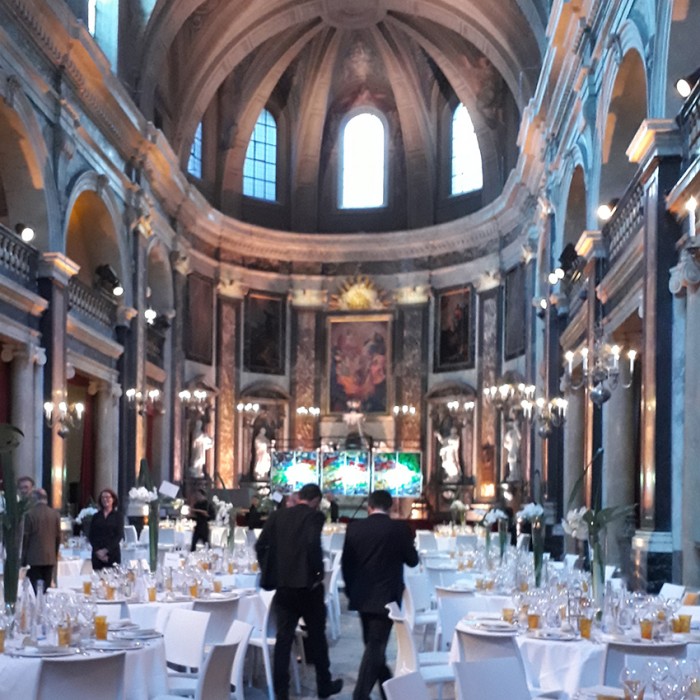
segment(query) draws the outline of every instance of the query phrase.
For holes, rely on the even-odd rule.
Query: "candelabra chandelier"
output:
[[[523,408],[525,417],[530,421],[534,415],[537,425],[537,433],[542,438],[546,438],[551,435],[553,428],[561,427],[565,423],[568,404],[567,400],[561,397],[556,397],[549,399],[540,397],[531,402],[525,402]]]
[[[472,413],[474,411],[476,404],[474,400],[462,401],[454,399],[447,402],[446,407],[451,414],[457,414],[464,415]]]
[[[624,388],[628,388],[632,385],[635,361],[637,354],[636,350],[631,349],[626,352],[629,373],[626,381],[622,376],[621,358],[623,353],[622,347],[617,344],[610,345],[606,341],[601,327],[597,326],[595,333],[595,338],[592,355],[586,347],[579,351],[581,360],[581,377],[576,381],[573,376],[576,353],[570,351],[565,354],[566,364],[564,376],[564,386],[574,390],[579,390],[584,386],[588,386],[590,399],[596,406],[600,406],[608,400],[619,384]]]
[[[185,389],[180,391],[178,395],[182,404],[189,408],[203,408],[207,406],[209,402],[210,396],[209,392],[203,389],[195,389],[193,390]]]
[[[125,393],[128,402],[131,407],[136,408],[139,414],[143,415],[149,407],[155,407],[161,399],[161,391],[157,389],[142,390],[134,388],[129,388]]]
[[[307,416],[316,418],[320,416],[320,408],[316,406],[299,406],[296,410],[297,415],[303,417],[307,417]]]
[[[534,400],[535,390],[535,386],[517,381],[507,381],[507,377],[504,377],[504,381],[497,385],[488,386],[483,389],[484,398],[493,404],[496,409],[503,412],[512,419],[521,414],[525,414],[529,411],[532,412],[532,404]]]
[[[70,429],[76,428],[82,423],[85,407],[83,403],[78,402],[69,404],[65,401],[55,402],[51,401],[44,402],[44,417],[47,427],[52,430],[58,425],[57,433],[60,437],[65,438]]]
[[[393,414],[396,416],[414,416],[416,413],[416,408],[411,404],[405,404],[401,405],[393,405]]]

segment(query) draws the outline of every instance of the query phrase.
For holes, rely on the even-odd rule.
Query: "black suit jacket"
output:
[[[277,588],[312,588],[315,584],[322,583],[324,572],[321,542],[321,534],[325,519],[322,513],[304,504],[299,504],[290,508],[283,508],[272,513],[265,524],[256,544],[256,550],[261,570],[261,586],[268,591]]]
[[[418,563],[419,557],[413,543],[413,534],[407,524],[393,520],[387,515],[376,513],[363,520],[354,521],[348,525],[345,540],[342,559],[342,570],[351,611],[386,614],[385,605],[390,602],[396,602],[400,604],[404,586],[403,575],[404,564],[414,568]]]

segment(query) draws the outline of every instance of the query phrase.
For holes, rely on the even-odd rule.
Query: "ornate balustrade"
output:
[[[683,136],[684,148],[684,162],[683,167],[687,168],[690,164],[698,155],[698,142],[700,139],[700,80],[695,86],[690,96],[686,100],[678,116],[678,122]]]
[[[95,289],[80,281],[77,277],[73,277],[69,284],[69,300],[71,311],[80,315],[93,325],[110,328],[115,326],[117,302],[99,289]]]
[[[38,265],[39,254],[37,250],[23,241],[12,231],[4,226],[0,225],[0,267],[3,273],[32,291],[36,291],[36,277]]]
[[[614,265],[617,260],[624,255],[625,249],[636,233],[643,227],[644,219],[644,209],[643,205],[644,193],[643,183],[641,181],[641,173],[639,171],[622,198],[618,203],[611,218],[602,229],[602,233],[608,252],[607,267]]]

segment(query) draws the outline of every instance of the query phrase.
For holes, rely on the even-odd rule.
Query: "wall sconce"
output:
[[[78,402],[69,405],[66,401],[55,402],[51,401],[46,401],[43,406],[45,422],[48,428],[52,430],[58,425],[58,434],[61,438],[65,438],[71,428],[76,428],[82,423],[85,407],[83,403]]]
[[[248,403],[239,402],[236,407],[237,412],[251,415],[259,413],[260,407],[259,403],[246,402]]]
[[[504,381],[498,385],[483,388],[483,393],[486,400],[490,401],[498,411],[502,411],[512,420],[516,418],[519,414],[526,414],[531,410],[531,406],[534,399],[535,391],[535,386],[526,384],[523,382],[507,381],[504,376]]]
[[[539,436],[544,439],[551,435],[553,428],[557,428],[563,425],[566,419],[566,412],[568,405],[568,401],[561,397],[555,397],[550,399],[539,397],[525,410],[525,415],[528,419],[532,418],[533,412],[538,425],[537,432]]]
[[[153,326],[158,316],[157,312],[150,306],[144,311],[144,316],[147,324]]]
[[[21,240],[27,243],[31,242],[35,236],[35,232],[31,227],[26,225],[22,223],[18,223],[15,227],[15,231],[19,237],[20,236]]]
[[[416,409],[414,405],[408,404],[401,405],[393,405],[393,414],[396,416],[412,416],[416,414]]]
[[[95,273],[99,284],[117,297],[122,296],[124,292],[124,289],[114,268],[108,264],[102,264],[96,268]]]
[[[128,402],[130,406],[137,409],[139,414],[143,415],[149,407],[153,407],[160,401],[161,393],[159,389],[151,389],[146,391],[142,391],[135,388],[130,388],[125,393]]]
[[[584,348],[579,352],[581,359],[581,378],[578,382],[573,379],[573,371],[576,354],[570,350],[565,354],[566,364],[564,379],[565,386],[574,390],[579,390],[585,385],[589,386],[590,398],[596,406],[600,406],[609,399],[613,390],[620,384],[627,390],[632,384],[637,351],[632,349],[627,352],[627,358],[629,365],[629,377],[627,381],[621,380],[621,372],[620,361],[623,351],[620,345],[608,345],[604,338],[602,328],[598,326],[595,332],[595,338],[593,352],[590,357],[588,348]]]
[[[305,406],[301,406],[296,409],[297,416],[305,417],[309,416],[312,417],[316,417],[320,416],[320,408],[315,406],[311,406],[309,407]]]
[[[698,68],[690,75],[679,78],[675,83],[675,87],[679,95],[684,99],[690,95],[698,81],[700,77],[700,68]]]
[[[607,203],[599,205],[596,213],[598,217],[601,221],[606,222],[611,219],[619,202],[619,198],[616,198]]]
[[[209,403],[209,392],[203,389],[195,389],[191,391],[187,389],[180,391],[178,395],[181,402],[188,407],[200,407]]]

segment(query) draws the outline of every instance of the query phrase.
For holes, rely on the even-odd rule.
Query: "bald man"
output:
[[[48,505],[48,496],[46,491],[40,488],[34,490],[32,498],[34,504],[25,515],[24,522],[23,557],[23,565],[29,565],[30,569],[27,575],[35,591],[39,580],[44,580],[44,589],[48,588],[52,581],[61,539],[61,525],[59,512]]]

